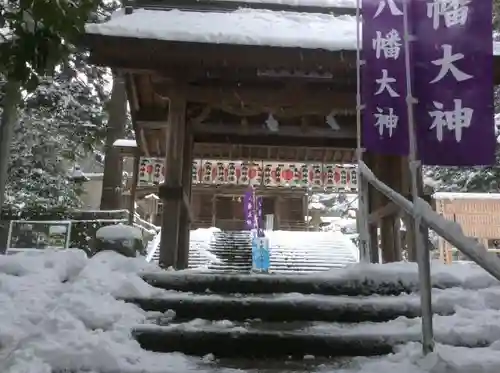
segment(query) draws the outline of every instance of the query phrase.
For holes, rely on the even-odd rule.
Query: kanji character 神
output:
[[[376,109],[378,113],[375,113],[374,116],[376,119],[375,126],[378,127],[379,136],[383,136],[385,129],[387,129],[388,135],[391,138],[393,134],[393,131],[397,128],[399,117],[394,114],[394,108],[389,108],[387,113],[384,113],[384,110],[378,107]]]
[[[463,128],[470,128],[474,110],[470,108],[462,107],[462,99],[454,99],[454,109],[446,112],[442,103],[438,102],[432,102],[437,110],[429,112],[429,115],[434,119],[430,129],[436,129],[436,137],[439,142],[443,141],[444,129],[454,132],[456,143],[461,142],[463,134]]]

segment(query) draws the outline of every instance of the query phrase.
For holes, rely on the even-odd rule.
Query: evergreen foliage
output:
[[[81,202],[79,196],[81,185],[71,180],[68,176],[72,167],[83,159],[94,157],[102,161],[101,152],[107,118],[105,111],[112,77],[107,69],[88,64],[88,53],[75,44],[83,33],[85,23],[89,21],[101,21],[109,16],[111,11],[118,6],[117,2],[102,3],[98,0],[1,0],[0,5],[0,102],[2,102],[2,89],[7,79],[19,81],[23,89],[22,100],[19,104],[19,119],[15,127],[11,148],[9,172],[4,210],[29,209],[35,215],[47,209],[68,209],[79,207]]]

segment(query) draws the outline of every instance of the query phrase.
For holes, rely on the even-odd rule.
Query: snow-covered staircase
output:
[[[253,359],[301,359],[305,356],[314,356],[326,359],[357,356],[370,356],[391,353],[398,344],[420,340],[420,328],[396,334],[391,328],[387,328],[381,323],[402,317],[414,318],[420,315],[419,297],[415,293],[418,287],[417,278],[411,283],[398,281],[398,276],[388,273],[385,278],[371,281],[364,276],[350,276],[347,269],[339,269],[337,278],[329,274],[307,275],[241,275],[219,273],[179,272],[148,274],[142,277],[151,285],[167,290],[155,298],[126,299],[149,311],[161,312],[156,319],[156,325],[137,327],[133,333],[143,349],[159,352],[179,352],[202,356],[210,354],[220,358]],[[434,307],[434,312],[441,315],[452,315],[455,311],[455,304],[437,303]],[[438,288],[449,288],[462,286],[452,279],[444,278],[432,285]],[[471,347],[483,347],[480,341],[473,343],[458,339],[460,345]]]
[[[276,231],[265,233],[269,239],[271,256],[270,271],[274,273],[282,273],[293,272],[308,273],[322,271],[333,268],[342,267],[359,261],[359,254],[358,250],[348,237],[338,232],[308,232],[286,231]],[[191,232],[189,268],[203,268],[223,272],[247,272],[251,270],[251,237],[248,231],[221,231],[214,229],[199,229]],[[152,261],[157,263],[159,256],[159,240],[154,240],[148,249]]]
[[[322,271],[334,268],[342,267],[359,261],[359,252],[356,246],[344,234],[337,232],[308,232],[286,231],[273,231],[266,234],[270,241],[271,249],[271,272],[293,272],[308,273]]]

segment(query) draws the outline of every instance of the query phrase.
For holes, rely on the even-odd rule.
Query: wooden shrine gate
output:
[[[180,3],[173,0],[153,1],[137,0],[105,23],[88,25],[85,43],[90,50],[92,63],[112,68],[116,77],[125,80],[138,147],[123,150],[134,156],[165,159],[165,183],[159,186],[159,195],[163,202],[162,236],[159,262],[165,267],[187,268],[193,159],[225,160],[335,164],[353,162],[356,145],[356,57],[355,22],[338,15],[353,14],[354,9],[216,1],[183,1],[181,9],[172,12]],[[377,248],[377,228],[380,228],[384,262],[398,260],[401,256],[398,224],[400,220],[401,210],[372,188],[369,192],[369,204],[372,241]],[[402,195],[410,196],[409,177],[406,158],[366,154],[365,161],[378,178]],[[378,250],[372,250],[372,261],[378,261]],[[250,5],[253,9],[237,10]],[[288,36],[293,28],[294,38]]]

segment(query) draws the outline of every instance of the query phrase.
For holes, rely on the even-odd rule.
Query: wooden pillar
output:
[[[276,196],[275,198],[274,196],[274,229],[276,230],[280,230],[281,228],[281,198],[280,196]]]
[[[129,211],[129,225],[133,226],[135,214],[135,204],[137,192],[137,188],[139,172],[140,162],[140,154],[137,149],[134,153],[133,163],[132,178],[131,182],[132,182],[130,189]]]
[[[383,262],[392,262],[401,260],[401,249],[400,226],[400,216],[399,211],[382,218],[381,225],[381,241]],[[398,193],[404,194],[402,187],[401,169],[403,162],[407,163],[405,158],[398,156],[384,156],[382,158],[384,173],[382,180]],[[385,204],[389,203],[389,199],[385,198],[383,199]]]
[[[189,206],[184,206],[181,213],[180,222],[180,232],[178,248],[178,256],[177,269],[184,269],[188,268],[189,260],[190,238],[191,220],[189,210],[191,207],[192,186],[193,156],[193,142],[192,123],[186,123],[186,124],[183,159],[182,176],[182,186],[184,194],[186,195]]]
[[[370,263],[380,263],[379,252],[379,241],[378,234],[379,222],[378,220],[371,223],[368,228],[369,229],[370,253]],[[377,206],[381,205],[381,202],[379,202],[381,196],[374,187],[369,184],[368,193],[368,212],[371,216],[377,209]],[[379,169],[380,165],[374,154],[366,153],[365,162],[375,175],[379,175],[380,173]]]
[[[212,227],[216,227],[217,219],[217,196],[215,193],[212,198],[212,221],[211,225]]]
[[[387,213],[381,213],[379,218],[372,221],[369,231],[372,250],[371,255],[371,262],[379,262],[379,255],[378,250],[379,244],[377,228],[380,228],[380,246],[383,263],[392,262],[401,260],[401,245],[400,232],[399,209]],[[371,154],[367,153],[367,159],[368,165],[372,170],[377,178],[387,184],[396,191],[403,194],[401,179],[401,165],[404,161],[403,157]],[[369,191],[369,210],[370,216],[376,215],[386,208],[390,202],[387,198],[380,193],[374,188],[370,186]]]
[[[430,248],[429,235],[429,231],[427,227],[422,225],[419,233],[414,231],[412,216],[406,215],[405,223],[407,231],[407,241],[406,243],[408,256],[408,260],[413,262],[417,262],[417,251],[415,245],[416,242],[415,235],[419,234],[423,236],[422,238],[425,246],[428,251]],[[419,168],[417,172],[417,183],[418,195],[422,198],[427,199],[424,193],[423,181],[421,168]],[[408,199],[412,200],[411,192],[411,188],[409,185],[408,190],[406,195]],[[408,168],[407,174],[408,174],[406,182],[410,185],[410,173]]]
[[[166,141],[165,174],[165,182],[159,188],[159,197],[163,200],[162,223],[159,265],[164,268],[176,267],[178,256],[178,246],[179,234],[181,223],[181,214],[183,207],[182,172],[183,167],[184,141],[186,106],[185,90],[178,86],[171,90],[169,98],[168,121]]]

